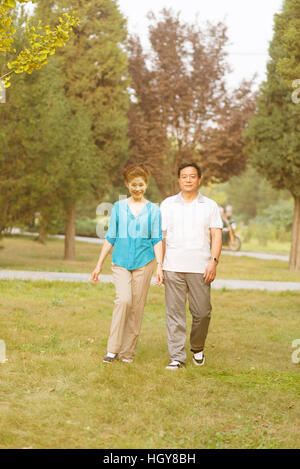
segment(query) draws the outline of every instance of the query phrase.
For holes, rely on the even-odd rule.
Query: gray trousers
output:
[[[186,360],[185,341],[186,343],[186,301],[188,297],[190,314],[192,314],[192,324],[190,338],[191,351],[195,353],[202,351],[204,348],[209,326],[211,315],[210,291],[211,289],[210,284],[206,284],[201,273],[181,273],[168,271],[164,271],[165,297],[166,305],[167,335],[168,349],[171,360],[177,360],[184,363]]]

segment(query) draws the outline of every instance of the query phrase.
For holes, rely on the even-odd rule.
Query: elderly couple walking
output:
[[[132,363],[134,359],[137,343],[141,328],[144,308],[156,260],[156,284],[165,286],[165,293],[168,349],[171,361],[166,368],[173,370],[185,366],[186,358],[185,344],[186,340],[186,303],[187,297],[192,318],[190,342],[194,365],[201,366],[205,363],[204,348],[211,316],[210,285],[216,275],[216,269],[222,246],[222,222],[217,203],[199,193],[201,178],[201,169],[195,162],[187,162],[178,167],[178,180],[181,191],[176,195],[166,198],[159,207],[144,198],[150,175],[148,170],[143,166],[133,166],[123,170],[125,184],[130,193],[130,197],[116,202],[113,207],[108,228],[98,262],[91,278],[92,282],[97,282],[102,269],[103,263],[113,246],[112,269],[116,291],[116,296],[106,354],[102,362],[111,363],[118,359],[123,362]]]

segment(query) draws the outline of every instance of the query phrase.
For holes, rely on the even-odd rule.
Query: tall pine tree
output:
[[[91,191],[99,203],[101,199],[114,185],[118,185],[122,179],[122,168],[128,159],[129,147],[127,134],[128,130],[127,115],[129,104],[128,84],[129,86],[127,55],[123,47],[127,37],[126,20],[122,17],[115,0],[91,0],[84,2],[77,0],[37,0],[36,19],[47,19],[52,26],[58,14],[75,10],[80,20],[79,26],[74,28],[74,37],[68,42],[68,47],[60,51],[59,58],[60,69],[64,77],[65,83],[65,92],[74,114],[84,111],[88,114],[91,120],[91,129],[95,146],[95,157],[93,163],[94,176],[90,181]],[[67,236],[74,241],[75,227],[75,206],[69,202],[65,205],[68,212]]]
[[[95,147],[91,130],[91,119],[87,112],[79,106],[75,114],[69,100],[65,94],[65,83],[56,58],[52,57],[47,66],[29,76],[19,76],[14,85],[9,91],[7,101],[1,114],[1,132],[2,146],[1,151],[0,202],[7,220],[3,220],[2,227],[17,220],[27,224],[31,221],[34,211],[41,212],[41,238],[45,235],[61,217],[66,216],[65,258],[71,259],[75,257],[74,229],[74,214],[76,202],[90,192],[90,184],[94,177]],[[23,30],[19,26],[19,40],[22,41]]]
[[[74,28],[75,36],[68,42],[68,47],[59,51],[60,61],[60,66],[66,82],[65,88],[67,97],[71,100],[73,111],[76,112],[78,106],[82,106],[91,114],[93,135],[97,150],[97,164],[92,188],[98,200],[115,184],[120,182],[122,173],[122,166],[126,163],[129,153],[127,112],[129,107],[129,95],[128,90],[129,82],[127,54],[124,48],[127,37],[126,21],[122,15],[115,0],[88,0],[84,2],[77,0],[37,0],[36,16],[43,19],[47,17],[50,24],[63,11],[76,11],[80,21],[79,26]]]
[[[67,228],[71,209],[90,189],[90,182],[94,175],[93,162],[94,146],[90,128],[90,121],[86,113],[78,112],[74,115],[64,91],[64,83],[54,57],[44,69],[29,76],[18,77],[8,95],[8,99],[1,116],[3,145],[1,151],[2,160],[1,169],[1,186],[2,200],[10,221],[18,221],[27,224],[31,221],[33,213],[37,211],[41,213],[41,237],[44,239],[46,233],[55,227],[56,223],[65,215]],[[68,236],[66,236],[66,257],[74,257],[74,252],[68,255]]]
[[[300,103],[294,103],[292,99],[293,89],[290,83],[295,79],[300,79],[296,74],[299,70],[300,45],[299,36],[300,0],[285,0],[282,13],[275,16],[274,36],[269,49],[270,59],[268,66],[267,80],[261,85],[258,101],[258,107],[255,115],[250,121],[248,130],[245,132],[246,150],[250,157],[250,161],[259,172],[270,181],[274,188],[289,190],[294,199],[295,203],[291,250],[290,255],[290,270],[298,271],[300,267]]]

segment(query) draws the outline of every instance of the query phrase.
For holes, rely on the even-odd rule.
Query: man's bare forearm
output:
[[[211,256],[217,259],[219,259],[221,253],[222,247],[222,230],[217,228],[213,229],[211,229]]]
[[[166,234],[167,233],[163,232],[163,236],[162,251],[162,263],[163,261],[165,256],[166,248]]]

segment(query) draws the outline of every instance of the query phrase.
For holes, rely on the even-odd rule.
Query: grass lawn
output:
[[[245,241],[242,242],[242,246],[241,250],[246,251],[253,251],[269,253],[283,254],[287,254],[287,256],[290,252],[291,246],[291,242],[268,241],[267,244],[263,244],[257,239],[254,238],[249,241],[245,242]]]
[[[213,312],[206,348],[206,365],[198,369],[192,365],[190,351],[186,368],[174,371],[164,370],[168,357],[165,334],[164,295],[163,287],[151,286],[135,363],[131,365],[116,363],[109,365],[102,364],[101,360],[105,353],[114,296],[114,285],[55,282],[0,281],[0,338],[6,342],[8,363],[0,364],[0,448],[123,448],[299,448],[300,434],[300,402],[299,397],[300,365],[292,362],[292,342],[300,337],[299,324],[300,294],[295,292],[275,293],[247,291],[212,291]]]
[[[80,242],[76,242],[76,261],[63,261],[64,245],[63,240],[50,238],[45,245],[41,245],[30,238],[24,236],[22,237],[7,237],[1,242],[2,248],[0,251],[0,269],[44,271],[69,272],[89,273],[93,271],[98,259],[102,245],[97,245]],[[261,260],[245,257],[236,257],[223,255],[219,263],[217,275],[219,279],[237,279],[248,280],[300,282],[300,273],[289,272],[287,262],[279,261],[269,261]],[[111,256],[108,257],[105,262],[102,274],[111,274]]]

